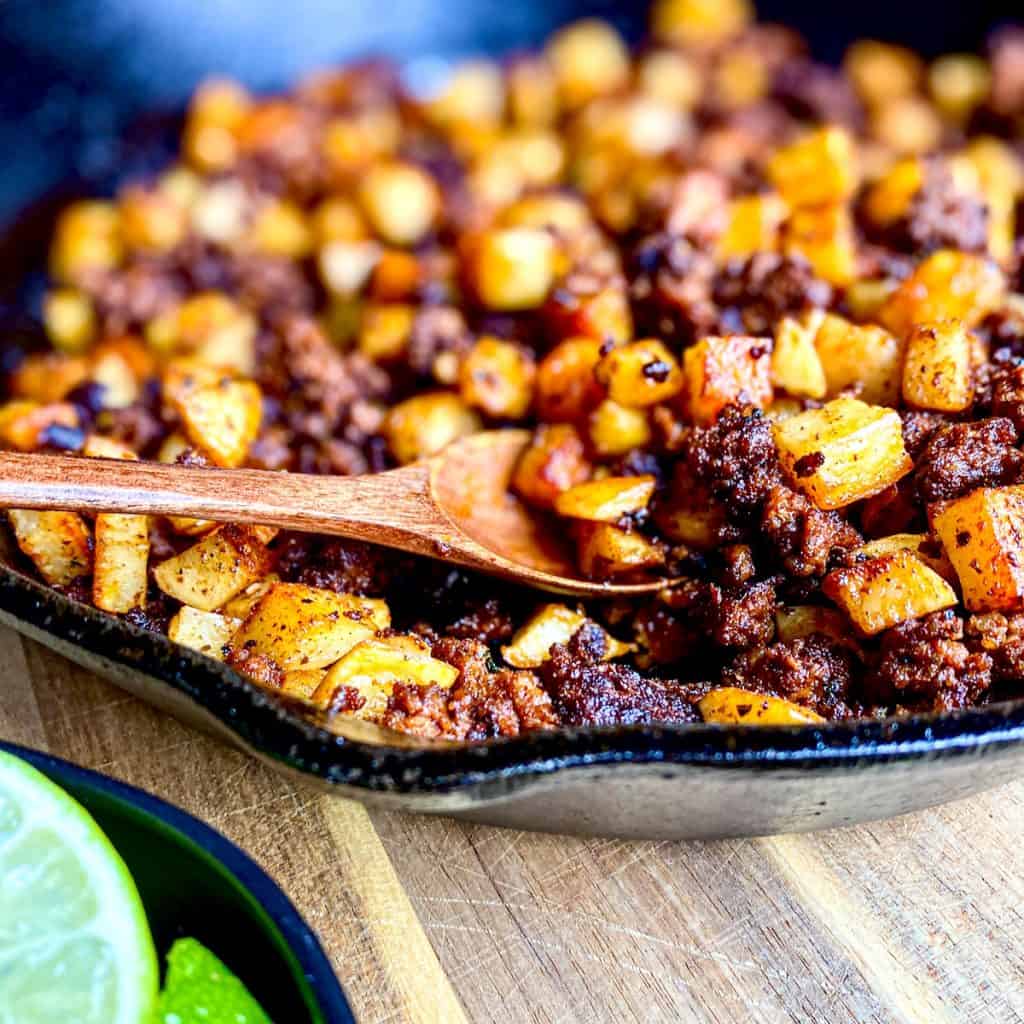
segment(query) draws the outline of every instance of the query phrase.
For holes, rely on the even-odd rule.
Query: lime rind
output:
[[[104,1024],[149,1024],[156,1001],[158,970],[156,954],[138,891],[126,865],[94,820],[71,796],[21,759],[0,750],[0,1024],[52,1024],[56,1019],[94,1021]],[[72,1010],[61,1001],[65,998],[83,1002]],[[74,986],[84,981],[92,987],[88,992]]]

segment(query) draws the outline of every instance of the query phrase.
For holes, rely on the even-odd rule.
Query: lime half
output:
[[[156,956],[138,891],[123,861],[89,814],[70,796],[21,759],[0,750],[0,1024],[140,1024],[151,1019],[159,980]]]

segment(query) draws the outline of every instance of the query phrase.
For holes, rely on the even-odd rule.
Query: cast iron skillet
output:
[[[1001,783],[1024,771],[1024,700],[942,715],[830,724],[818,729],[702,726],[567,729],[475,745],[412,743],[362,722],[343,720],[330,731],[305,720],[220,664],[54,593],[15,570],[0,566],[0,620],[167,710],[251,752],[291,775],[343,795],[393,807],[538,830],[660,838],[705,837],[806,830],[881,818],[955,799]],[[57,204],[74,194],[101,191],[165,158],[159,142],[173,140],[174,118],[137,120],[139,110],[179,106],[202,73],[227,69],[256,86],[273,86],[329,59],[385,50],[401,56],[497,51],[536,43],[556,25],[583,12],[608,14],[632,37],[642,31],[642,5],[545,0],[544,4],[509,4],[501,0],[389,0],[384,18],[370,0],[309,0],[300,6],[203,0],[158,6],[138,0],[61,0],[44,5],[18,0],[0,6],[0,53],[6,68],[0,134],[6,165],[0,177],[0,220],[22,209],[0,241],[0,266],[8,319],[36,313],[44,244]],[[964,5],[902,4],[871,0],[826,11],[792,3],[761,4],[762,11],[809,31],[817,52],[832,59],[858,34],[901,39],[927,52],[972,48],[1009,6]],[[0,356],[23,343],[19,330],[6,330]],[[413,73],[430,74],[430,62],[418,61]]]

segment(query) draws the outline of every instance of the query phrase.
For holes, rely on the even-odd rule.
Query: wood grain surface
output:
[[[321,935],[361,1023],[480,1022],[564,1024],[618,1022],[857,1022],[932,1024],[1024,1021],[1024,781],[963,802],[888,822],[816,835],[706,843],[648,843],[535,835],[377,810],[298,789],[247,757],[190,730],[57,656],[2,628],[0,635],[0,737],[46,750],[146,788],[198,815],[242,845],[275,877]]]

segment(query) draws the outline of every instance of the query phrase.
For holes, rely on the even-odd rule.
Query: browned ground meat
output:
[[[859,545],[863,540],[858,531],[837,513],[819,510],[804,496],[779,483],[771,489],[763,511],[762,528],[767,539],[787,572],[797,576],[819,576],[825,573],[831,555],[837,549],[846,549]]]
[[[1024,615],[1019,614],[1008,616],[995,612],[971,615],[966,621],[965,630],[967,642],[972,648],[987,654],[992,658],[992,680],[1013,681],[1024,678]]]
[[[917,710],[950,710],[973,704],[990,686],[992,661],[987,653],[970,651],[964,643],[964,622],[951,609],[929,615],[919,620],[907,621],[886,632],[881,639],[879,662],[866,681],[869,694],[877,703]]]
[[[991,380],[991,411],[994,416],[1007,418],[1012,421],[1018,432],[1024,430],[1024,365],[1012,364],[994,370]]]
[[[1020,479],[1024,458],[1015,446],[1017,432],[1011,420],[999,417],[972,423],[952,424],[941,427],[930,439],[917,462],[915,480],[922,499],[928,502],[956,498],[979,486],[995,486],[1013,483]]]

